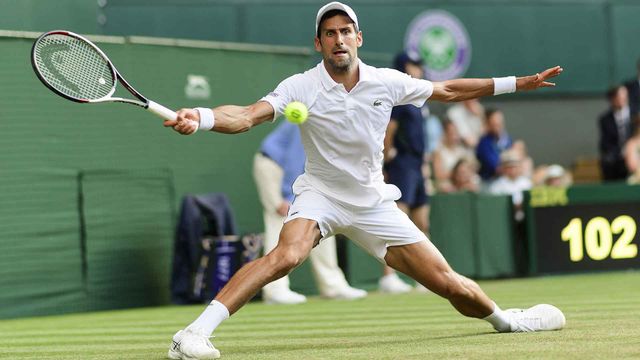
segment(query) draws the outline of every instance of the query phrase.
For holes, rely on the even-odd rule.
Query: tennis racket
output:
[[[105,54],[97,46],[87,39],[72,32],[61,30],[55,30],[43,34],[34,42],[31,54],[32,66],[37,76],[43,84],[55,93],[69,100],[81,103],[121,102],[136,105],[144,108],[165,119],[176,120],[177,116],[175,112],[146,98],[132,87],[120,74]],[[113,97],[118,80],[136,99]]]

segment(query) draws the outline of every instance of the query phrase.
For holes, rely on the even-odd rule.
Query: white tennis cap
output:
[[[325,5],[321,8],[319,10],[316,17],[316,24],[315,29],[317,34],[321,19],[323,15],[329,11],[334,10],[339,10],[345,12],[349,18],[353,21],[355,25],[356,31],[359,29],[357,16],[351,7],[339,2],[335,1]]]

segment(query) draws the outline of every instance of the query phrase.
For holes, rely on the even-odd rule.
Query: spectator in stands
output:
[[[262,206],[265,227],[264,254],[268,253],[276,247],[280,231],[294,196],[292,186],[297,177],[304,172],[305,156],[298,127],[291,123],[284,121],[263,140],[258,153],[254,157],[253,174]],[[319,243],[311,252],[309,257],[313,273],[320,293],[323,297],[337,299],[355,299],[362,298],[367,295],[366,291],[354,288],[348,284],[342,271],[338,266],[337,259],[335,237],[330,237]],[[263,287],[263,299],[266,303],[275,304],[294,304],[306,302],[306,297],[290,289],[288,275],[268,284]]]
[[[515,210],[515,218],[519,221],[524,218],[523,203],[523,191],[531,189],[532,185],[531,179],[523,175],[523,159],[520,153],[514,150],[508,150],[500,153],[500,165],[499,169],[501,176],[492,183],[489,188],[489,192],[493,194],[498,194],[511,195]]]
[[[637,77],[629,80],[625,84],[625,88],[626,86],[628,93],[630,110],[633,117],[634,116],[640,113],[640,58],[636,62],[637,73]]]
[[[477,163],[470,158],[464,157],[459,159],[452,170],[450,178],[450,182],[453,192],[471,192],[476,193],[480,191],[480,179],[477,173]]]
[[[512,146],[509,150],[515,151],[519,155],[522,160],[522,174],[528,178],[532,178],[534,173],[534,163],[532,158],[528,155],[528,151],[526,145],[523,140],[514,140]]]
[[[625,162],[628,171],[630,175],[627,181],[631,184],[640,184],[640,114],[635,117],[635,121],[636,127],[634,135],[629,139],[625,145],[624,150],[624,154]]]
[[[483,120],[484,114],[484,109],[478,99],[472,99],[463,101],[449,108],[447,112],[447,116],[456,126],[463,142],[469,148],[473,149],[477,146],[479,139],[484,132]]]
[[[610,104],[610,108],[600,116],[599,120],[600,140],[599,138],[600,161],[603,176],[605,181],[623,180],[627,178],[628,173],[623,154],[624,145],[632,134],[633,130],[627,90],[624,86],[619,85],[610,89],[606,94]]]
[[[433,181],[433,173],[432,168],[434,151],[440,143],[444,132],[441,120],[436,116],[430,112],[426,104],[423,108],[423,115],[425,118],[424,128],[425,138],[425,150],[422,167],[422,173],[425,180],[425,190],[428,196],[435,193],[435,184]]]
[[[463,158],[474,159],[474,155],[464,144],[459,135],[456,124],[449,120],[443,121],[444,135],[439,145],[434,152],[433,157],[433,169],[437,192],[448,192],[457,191],[451,182],[452,176],[452,171],[457,163]]]
[[[534,186],[566,187],[572,185],[572,178],[571,174],[564,169],[561,165],[555,164],[550,165],[543,165],[536,168],[532,179]]]
[[[438,117],[430,112],[428,107],[425,105],[422,109],[422,113],[425,120],[424,123],[425,145],[425,161],[429,162],[432,158],[434,152],[440,143],[444,135],[444,130],[442,122]]]
[[[512,139],[505,130],[503,113],[499,110],[495,109],[487,109],[485,113],[485,123],[486,131],[484,136],[480,140],[476,149],[476,154],[477,158],[480,163],[480,168],[479,173],[483,181],[489,182],[494,179],[497,174],[497,169],[500,162],[500,154],[505,150],[509,149],[513,144]]]

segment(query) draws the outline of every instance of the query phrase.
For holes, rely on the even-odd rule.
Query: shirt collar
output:
[[[319,69],[321,82],[327,91],[335,87],[341,85],[334,81],[329,74],[326,69],[324,65],[324,60],[317,65]],[[369,69],[367,65],[365,64],[358,58],[359,82],[365,82],[370,81],[372,77]]]

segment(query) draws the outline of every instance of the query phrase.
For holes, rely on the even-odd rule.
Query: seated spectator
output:
[[[499,110],[495,109],[487,109],[485,116],[485,123],[486,131],[480,140],[476,149],[476,154],[477,158],[480,163],[480,169],[479,173],[483,181],[491,181],[497,176],[497,169],[500,162],[500,154],[505,150],[511,148],[513,142],[511,138],[505,130],[503,113]]]
[[[469,149],[465,147],[459,136],[456,125],[448,120],[443,121],[444,135],[439,145],[433,153],[433,166],[434,176],[436,183],[436,188],[438,192],[450,192],[455,191],[450,181],[453,168],[462,158],[474,159],[473,154]]]
[[[522,171],[523,175],[527,177],[532,178],[534,173],[534,164],[532,158],[528,154],[526,145],[523,140],[514,140],[513,144],[509,150],[516,152],[522,160]]]
[[[489,192],[495,194],[511,195],[516,212],[515,214],[516,220],[521,221],[524,217],[523,206],[523,191],[531,189],[532,183],[530,179],[522,174],[522,164],[523,160],[520,155],[515,151],[503,151],[500,156],[500,165],[499,169],[501,176],[494,181],[489,187]]]
[[[480,191],[480,179],[477,173],[477,167],[475,162],[468,158],[461,158],[455,165],[451,173],[450,184],[453,192],[472,192],[476,193]]]
[[[640,184],[640,116],[638,116],[635,121],[636,125],[635,133],[627,142],[624,147],[624,157],[626,166],[628,171],[630,175],[626,182],[633,184]]]
[[[447,112],[447,116],[457,127],[462,140],[465,145],[473,150],[477,146],[479,139],[484,132],[483,125],[484,109],[478,99],[472,99],[463,101],[449,108]]]
[[[600,138],[599,139],[600,161],[603,176],[605,181],[613,181],[626,179],[628,175],[627,167],[623,155],[623,151],[624,145],[632,134],[633,130],[627,90],[624,86],[619,85],[612,88],[607,92],[607,96],[610,106],[608,110],[600,116],[599,121]]]
[[[533,178],[533,182],[535,186],[565,187],[569,187],[572,183],[572,179],[571,174],[564,169],[561,165],[555,164],[551,164],[553,165],[546,165],[540,166],[535,170]]]

